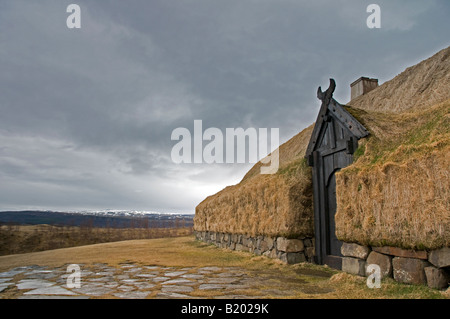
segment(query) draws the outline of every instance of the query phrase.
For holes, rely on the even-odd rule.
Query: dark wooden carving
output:
[[[341,257],[340,248],[342,244],[336,237],[334,216],[336,212],[336,188],[335,173],[341,169],[351,164],[353,160],[353,154],[357,147],[359,139],[365,137],[370,133],[332,97],[336,86],[335,81],[331,78],[329,87],[324,93],[319,86],[317,96],[322,103],[305,156],[309,165],[313,167],[314,210],[316,254],[316,263],[325,264],[337,269],[341,268]]]

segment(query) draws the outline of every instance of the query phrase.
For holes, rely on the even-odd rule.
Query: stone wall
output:
[[[389,277],[399,282],[409,284],[423,284],[435,289],[444,289],[449,286],[450,276],[450,247],[429,251],[421,251],[407,250],[395,247],[373,247],[365,246],[354,243],[343,243],[341,250],[343,256],[342,265],[342,270],[348,273],[361,276],[369,276],[367,269],[369,265],[374,264],[379,265],[381,272],[381,278]],[[283,237],[258,236],[254,237],[248,235],[201,231],[195,232],[196,239],[223,248],[239,251],[244,251],[277,259],[289,264],[304,262],[314,263],[315,250],[314,245],[314,238],[300,238],[290,239]]]
[[[363,246],[352,243],[344,243],[341,250],[343,256],[342,270],[349,273],[362,276],[368,276],[367,267],[371,264],[375,264],[379,266],[381,271],[381,278],[390,277],[399,282],[410,284],[423,284],[436,289],[444,289],[449,286],[450,276],[450,248],[446,247],[441,249],[430,251],[417,251],[409,250],[393,247],[373,247]]]
[[[219,247],[239,251],[244,251],[251,252],[257,255],[263,255],[272,258],[279,259],[285,263],[292,264],[308,261],[312,263],[315,252],[313,238],[304,238],[288,239],[284,237],[279,237],[259,236],[253,237],[248,235],[223,233],[204,231],[197,231],[195,234],[196,238],[207,243],[213,244]]]

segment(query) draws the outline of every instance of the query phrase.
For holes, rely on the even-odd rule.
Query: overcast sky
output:
[[[202,119],[203,127],[232,128],[279,128],[281,144],[315,121],[320,104],[316,97],[317,86],[327,89],[330,76],[336,80],[335,99],[344,104],[350,100],[349,84],[361,76],[377,77],[381,83],[449,45],[450,5],[449,0],[353,0],[338,1],[266,0],[117,0],[111,1],[65,0],[0,0],[0,210],[41,209],[77,210],[82,209],[130,209],[193,213],[198,202],[227,186],[238,182],[253,164],[175,164],[171,159],[171,151],[176,142],[171,140],[172,130],[183,126],[193,132],[194,119]],[[70,29],[66,27],[67,5],[77,3],[81,9],[81,29]],[[366,6],[375,2],[381,7],[381,29],[368,29]]]

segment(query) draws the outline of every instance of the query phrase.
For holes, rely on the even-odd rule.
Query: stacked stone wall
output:
[[[239,251],[244,251],[253,253],[257,255],[263,255],[271,258],[278,259],[289,264],[293,264],[303,262],[313,262],[315,251],[313,238],[301,238],[289,239],[284,237],[254,236],[239,234],[222,233],[205,231],[195,232],[196,238],[207,243],[213,244],[219,247]]]
[[[381,247],[373,247],[344,242],[341,248],[342,258],[342,270],[348,273],[361,276],[368,276],[374,274],[370,270],[369,265],[379,265],[381,278],[389,277],[401,283],[427,285],[431,288],[438,289],[445,289],[449,286],[450,276],[450,247],[429,251],[416,251],[387,246]],[[239,251],[243,251],[278,259],[288,264],[294,264],[304,262],[314,263],[315,250],[314,238],[299,238],[289,239],[284,237],[254,236],[247,235],[202,231],[195,233],[196,239],[223,248]]]
[[[423,284],[435,289],[444,289],[449,286],[450,274],[450,247],[445,247],[440,249],[429,251],[421,251],[407,250],[395,247],[370,247],[352,243],[344,243],[341,249],[343,257],[342,270],[349,273],[361,276],[368,276],[372,274],[368,272],[368,266],[374,264],[379,266],[381,278],[390,277],[399,282],[409,284]]]

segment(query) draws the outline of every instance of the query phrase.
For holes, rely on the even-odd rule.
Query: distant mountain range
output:
[[[188,216],[193,219],[193,214],[164,213],[151,211],[124,210],[113,210],[95,210],[69,211],[65,213],[87,215],[102,216],[115,217],[119,216],[138,217],[166,218],[178,218],[184,216]]]
[[[184,214],[164,213],[144,211],[112,210],[86,211],[70,211],[66,212],[52,211],[24,210],[26,211],[0,211],[0,224],[38,225],[43,224],[65,226],[80,226],[120,228],[171,227],[192,226],[194,214]]]

